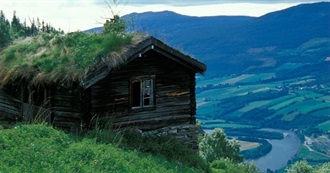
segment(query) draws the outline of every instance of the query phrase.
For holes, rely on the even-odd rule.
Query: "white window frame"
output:
[[[131,94],[131,105],[132,109],[147,108],[154,107],[155,105],[155,97],[154,93],[155,83],[155,76],[144,76],[140,77],[135,77],[131,79],[131,84],[130,82],[131,87],[131,91],[130,96]],[[137,101],[134,95],[137,89],[134,87],[134,83],[138,83],[137,82],[139,83],[139,97],[140,95],[139,101],[139,105],[136,105],[135,101]],[[148,103],[148,104],[145,103],[149,102]]]

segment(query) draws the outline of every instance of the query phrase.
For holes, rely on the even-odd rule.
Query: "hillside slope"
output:
[[[63,133],[64,132],[45,125],[23,125],[10,129],[0,129],[0,172],[135,172],[202,172],[202,171],[166,161],[165,159],[148,154],[144,154],[131,150],[125,150],[111,144],[105,144],[99,143],[94,139],[90,139],[86,138],[80,139],[75,136]]]

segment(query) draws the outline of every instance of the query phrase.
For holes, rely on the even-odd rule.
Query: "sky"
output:
[[[280,10],[303,3],[319,2],[321,0],[179,0],[98,0],[0,0],[0,8],[4,13],[7,19],[11,20],[13,12],[16,11],[16,15],[20,18],[23,23],[24,19],[29,24],[30,19],[37,18],[50,23],[56,28],[60,28],[66,32],[81,31],[100,26],[104,23],[106,19],[112,16],[112,13],[122,16],[133,12],[162,11],[166,10],[173,11],[180,14],[192,16],[207,16],[232,15],[257,16],[255,17],[261,16],[267,13]],[[108,5],[111,6],[112,12],[109,10]]]

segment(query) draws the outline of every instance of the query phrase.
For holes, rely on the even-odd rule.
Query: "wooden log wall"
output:
[[[189,125],[194,126],[196,120],[195,115],[196,111],[195,90],[195,73],[183,66],[153,51],[150,51],[146,54],[128,63],[120,69],[113,72],[106,78],[91,86],[91,116],[99,116],[112,121],[113,125],[117,127],[134,127],[144,131],[152,131],[172,126]],[[147,76],[155,75],[155,107],[152,108],[130,109],[130,81],[132,77]],[[196,130],[189,130],[185,136],[197,136]],[[195,137],[191,137],[190,140],[195,140]]]
[[[5,88],[0,88],[0,119],[1,117],[5,118],[9,118],[15,120],[20,118],[21,108],[21,104],[20,99],[16,96],[14,91],[10,91]]]
[[[82,91],[78,85],[76,85],[71,88],[55,87],[54,87],[51,92],[52,96],[50,105],[51,105],[50,109],[51,109],[53,113],[52,117],[53,125],[62,129],[69,132],[76,133],[80,131],[82,127],[83,123],[82,116],[83,116],[83,112],[82,103],[83,103],[82,96]]]

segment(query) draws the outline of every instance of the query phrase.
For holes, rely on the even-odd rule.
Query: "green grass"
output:
[[[281,120],[286,121],[291,121],[295,119],[295,117],[299,115],[299,112],[294,112],[287,114],[282,117]]]
[[[251,125],[238,124],[232,123],[223,123],[225,124],[220,123],[218,124],[207,124],[203,125],[202,124],[203,128],[209,129],[220,128],[226,128],[241,129],[251,128],[255,128],[255,126]]]
[[[326,117],[330,117],[330,108],[324,108],[326,109],[322,109],[315,111],[314,111],[311,113],[310,114],[316,117],[321,117],[325,116]]]
[[[225,80],[225,81],[220,82],[220,84],[234,84],[246,79],[251,77],[255,75],[253,74],[245,74],[241,75],[237,77]]]
[[[330,96],[326,95],[326,96],[321,97],[318,99],[324,100],[328,102],[330,102]]]
[[[322,97],[325,95],[317,93],[316,93],[312,91],[302,90],[304,91],[296,91],[297,94],[305,97],[306,98],[310,98],[314,99],[317,98]]]
[[[326,132],[330,131],[330,120],[327,121],[322,123],[318,125],[317,124],[317,128],[321,130]]]
[[[0,130],[0,172],[135,172],[203,172],[200,170],[188,167],[178,163],[170,162],[163,158],[154,156],[150,154],[141,153],[136,150],[129,150],[116,147],[117,145],[101,143],[92,138],[78,138],[45,125],[21,125],[11,129],[4,129]]]
[[[276,115],[285,115],[290,114],[294,112],[297,112],[303,114],[309,114],[319,116],[327,116],[330,114],[326,111],[328,111],[330,107],[330,104],[327,102],[323,102],[320,100],[316,100],[312,99],[306,100],[305,98],[299,97],[295,97],[295,98],[288,100],[278,104],[271,107],[269,108],[276,110]]]
[[[254,75],[240,81],[240,83],[248,83],[259,82],[263,80],[271,79],[271,78],[276,76],[276,74],[274,73],[257,73],[259,74],[254,74]]]
[[[275,70],[281,71],[279,70],[285,70],[289,69],[289,70],[298,68],[306,64],[298,63],[286,63],[282,65]]]
[[[201,122],[202,127],[206,129],[223,128],[231,128],[238,129],[247,128],[256,128],[256,126],[244,124],[233,123],[225,121],[225,120],[218,119],[216,120],[199,120],[197,121]]]
[[[229,79],[231,77],[217,77],[208,79],[204,79],[204,77],[199,77],[201,78],[197,79],[197,82],[196,87],[206,87],[208,85],[212,85],[221,83],[221,82]]]
[[[309,112],[330,107],[330,104],[328,103],[323,103],[322,101],[316,100],[305,100],[302,102],[297,103],[291,106],[293,107],[293,108],[298,110],[300,112],[304,114],[309,113]]]
[[[289,98],[289,99],[284,101],[283,99],[283,101],[278,103],[278,104],[272,106],[268,109],[274,110],[276,111],[286,107],[293,103],[298,102],[300,102],[304,100],[304,98],[302,97],[295,97],[293,98]]]
[[[327,157],[323,155],[319,154],[315,152],[309,151],[307,147],[306,146],[302,146],[296,155],[297,160],[298,159],[305,160],[310,160],[319,161],[317,160],[321,161],[328,160],[330,161],[329,157]]]
[[[247,85],[240,87],[233,86],[233,87],[220,88],[212,89],[197,94],[197,97],[200,99],[204,98],[212,100],[219,100],[227,98],[241,95],[245,95],[249,92],[260,92],[270,89],[268,88],[273,88],[277,85],[275,84],[266,84],[268,85],[262,84],[258,84],[254,85]]]
[[[267,100],[263,101],[257,101],[249,103],[248,105],[243,108],[237,111],[242,112],[247,112],[253,109],[263,107],[261,106],[267,105],[273,101],[270,100]]]
[[[236,84],[237,82],[242,83],[247,83],[260,82],[258,81],[269,79],[275,76],[275,73],[257,73],[259,74],[242,75],[234,78],[230,76],[221,77],[207,78],[201,77],[197,79],[197,83],[196,87],[206,87],[207,85],[226,84],[226,83],[231,84]]]
[[[211,102],[210,102],[204,105],[198,107],[196,115],[198,117],[200,115],[211,117],[213,117],[211,116],[217,114],[216,104],[220,102],[213,101]]]
[[[36,82],[41,81],[46,82],[59,80],[74,81],[83,77],[90,67],[101,62],[101,60],[111,56],[111,52],[118,52],[126,45],[130,44],[132,41],[133,35],[128,34],[124,35],[110,34],[88,34],[81,32],[74,32],[65,35],[53,34],[44,34],[33,37],[29,37],[22,40],[17,40],[11,45],[4,49],[0,54],[0,83],[5,83],[9,80],[13,80],[22,76],[26,76]],[[113,64],[111,65],[115,66],[118,64]]]
[[[224,123],[227,121],[219,119],[214,119],[216,120],[204,120],[202,121],[202,125],[205,124],[213,124]]]

